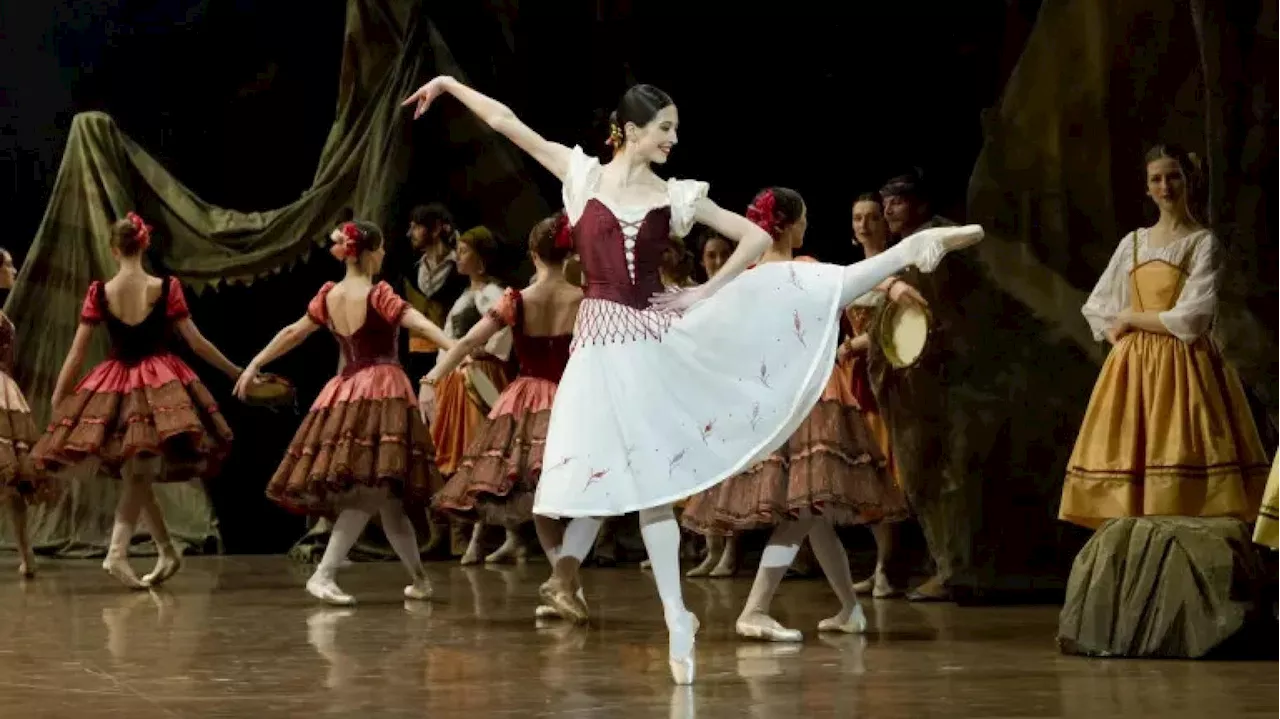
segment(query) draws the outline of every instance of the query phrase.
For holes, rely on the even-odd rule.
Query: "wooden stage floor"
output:
[[[1054,647],[1055,607],[972,608],[868,600],[872,629],[866,637],[818,637],[812,628],[835,607],[822,580],[787,581],[779,592],[777,617],[806,631],[805,643],[787,646],[739,641],[731,627],[750,579],[686,581],[686,597],[704,625],[698,642],[699,682],[692,688],[674,688],[666,671],[664,629],[652,580],[633,566],[588,571],[584,580],[596,619],[589,628],[574,629],[555,622],[536,627],[531,613],[546,564],[491,569],[429,564],[438,597],[428,604],[408,604],[398,598],[404,579],[397,563],[359,564],[341,572],[343,587],[363,601],[353,609],[321,608],[301,590],[307,569],[281,557],[196,557],[164,591],[128,593],[101,574],[96,562],[42,560],[36,580],[18,581],[11,553],[0,560],[0,715],[8,717],[367,717],[695,717],[706,719],[749,717],[873,717],[879,719],[938,717],[1277,717],[1277,663],[1092,660],[1060,656]]]

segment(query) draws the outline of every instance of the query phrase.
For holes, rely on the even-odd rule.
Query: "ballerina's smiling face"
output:
[[[658,111],[650,121],[641,127],[629,121],[624,130],[627,145],[632,146],[634,152],[649,162],[657,164],[665,164],[678,141],[677,131],[679,122],[678,112],[675,105],[671,104]]]

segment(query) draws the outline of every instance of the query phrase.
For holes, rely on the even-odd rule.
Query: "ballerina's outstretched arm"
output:
[[[229,360],[216,346],[203,335],[193,321],[188,317],[178,322],[175,326],[179,334],[192,350],[203,360],[221,371],[235,381],[242,373],[242,369]]]
[[[506,106],[448,76],[439,76],[428,82],[403,101],[402,106],[415,105],[414,120],[422,116],[434,100],[446,93],[455,97],[474,114],[497,132],[505,136],[559,179],[566,174],[571,153],[569,148],[559,143],[548,141],[523,122]]]
[[[724,237],[736,243],[736,248],[717,273],[702,285],[678,292],[662,293],[651,298],[651,305],[658,310],[679,311],[687,308],[713,294],[759,259],[772,244],[772,238],[761,228],[741,215],[725,210],[709,199],[704,197],[696,201],[694,218],[696,222],[706,225]]]
[[[249,388],[256,379],[261,368],[291,351],[322,326],[309,316],[305,316],[280,330],[260,353],[254,358],[240,375],[233,389],[234,395],[242,400],[246,399]]]

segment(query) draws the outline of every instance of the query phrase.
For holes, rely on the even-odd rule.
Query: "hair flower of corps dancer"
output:
[[[572,249],[573,244],[572,237],[572,229],[569,222],[567,214],[562,212],[558,216],[554,230],[554,246],[559,249]]]
[[[772,190],[766,190],[757,195],[745,214],[747,219],[758,226],[771,236],[776,238],[778,234],[777,219],[775,211],[776,199]]]
[[[136,213],[132,211],[126,214],[126,219],[133,225],[140,250],[146,250],[150,244],[150,233],[152,228],[146,224],[140,216]]]
[[[344,260],[358,256],[361,250],[364,237],[363,233],[354,222],[347,222],[340,226],[334,237],[334,244],[331,248],[331,252],[338,260]]]

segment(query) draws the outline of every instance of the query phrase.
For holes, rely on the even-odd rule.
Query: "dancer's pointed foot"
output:
[[[420,601],[424,601],[430,599],[433,595],[433,588],[428,578],[424,575],[414,580],[411,584],[406,586],[403,591],[404,597],[409,600]]]
[[[306,583],[306,591],[315,598],[325,603],[337,606],[351,606],[356,604],[355,598],[343,592],[337,584],[333,577],[316,572]]]
[[[760,612],[752,612],[740,616],[735,625],[735,630],[738,635],[745,638],[758,639],[773,642],[799,642],[803,640],[801,631],[785,627],[768,615]]]
[[[855,602],[852,606],[845,609],[833,617],[819,621],[818,632],[840,632],[848,634],[862,634],[866,632],[867,624],[866,616],[860,603]]]
[[[461,558],[460,563],[463,566],[471,566],[479,564],[481,560],[479,548],[475,545],[469,545]]]
[[[678,685],[690,685],[695,681],[696,667],[694,655],[695,636],[699,628],[698,618],[687,610],[681,610],[680,615],[668,619],[669,643],[669,665],[674,683]]]
[[[18,566],[18,572],[20,576],[25,579],[29,579],[34,578],[36,565],[33,553],[28,549],[23,554]]]
[[[735,539],[731,538],[726,540],[725,547],[723,551],[720,555],[716,566],[710,571],[709,576],[715,578],[727,578],[732,577],[737,573],[738,558]]]
[[[908,242],[913,256],[912,263],[923,272],[928,273],[934,271],[946,254],[977,244],[984,236],[984,229],[979,224],[949,227],[934,227],[922,230],[907,238],[903,242]]]
[[[126,557],[108,557],[102,564],[102,569],[109,574],[127,588],[134,590],[140,590],[148,588],[137,576]]]
[[[580,624],[588,623],[589,617],[588,609],[580,586],[573,591],[554,575],[539,587],[539,594],[544,603],[553,608],[555,612],[565,620]]]
[[[569,617],[563,617],[555,607],[548,604],[540,604],[535,609],[535,619],[568,619],[573,620]],[[580,586],[576,593],[576,597],[584,609],[588,609],[583,590]]]
[[[172,547],[166,550],[161,550],[155,566],[152,571],[142,578],[142,583],[149,587],[159,586],[172,577],[181,569],[182,561],[181,553]]]

